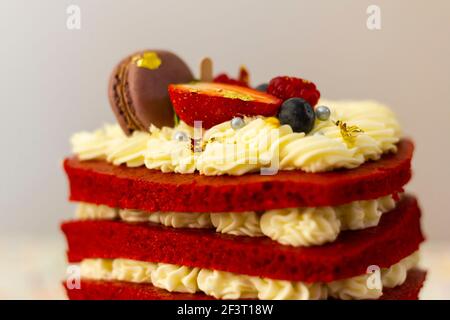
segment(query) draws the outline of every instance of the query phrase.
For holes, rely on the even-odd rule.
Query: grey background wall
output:
[[[315,81],[326,98],[373,98],[385,102],[395,110],[404,126],[405,133],[415,139],[418,148],[414,160],[415,176],[408,189],[420,195],[426,231],[430,239],[450,240],[449,144],[450,132],[450,1],[366,0],[265,1],[257,0],[229,1],[146,1],[142,0],[114,1],[99,0],[41,1],[3,0],[0,4],[0,71],[1,119],[0,132],[2,144],[0,160],[1,182],[0,233],[58,234],[58,220],[72,216],[72,206],[66,202],[67,192],[66,181],[61,169],[61,159],[70,152],[69,137],[75,131],[95,128],[106,122],[114,121],[106,96],[107,79],[114,64],[125,55],[139,48],[167,48],[179,54],[196,70],[199,61],[205,54],[214,58],[217,71],[237,72],[240,64],[248,65],[254,85],[281,74],[299,75]],[[371,31],[366,28],[366,8],[371,4],[380,5],[382,17],[381,31]],[[81,30],[69,31],[66,27],[66,9],[71,3],[81,7]]]

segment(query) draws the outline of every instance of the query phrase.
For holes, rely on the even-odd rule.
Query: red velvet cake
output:
[[[64,283],[69,299],[155,299],[159,300],[248,299],[304,300],[319,299],[417,299],[425,278],[425,272],[418,269],[419,247],[424,240],[420,223],[421,212],[416,198],[403,192],[410,178],[413,142],[402,137],[400,126],[394,114],[388,107],[373,101],[326,101],[312,82],[298,77],[276,76],[266,85],[250,88],[248,73],[235,80],[223,74],[215,78],[203,68],[201,81],[195,81],[187,65],[172,52],[157,50],[144,50],[131,55],[120,62],[112,74],[109,88],[110,102],[118,123],[90,132],[79,132],[72,137],[73,155],[64,160],[64,169],[68,177],[70,200],[78,203],[75,220],[63,222],[61,226],[68,243],[68,260],[76,270]]]

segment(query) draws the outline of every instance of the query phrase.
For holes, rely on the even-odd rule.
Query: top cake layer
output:
[[[136,168],[127,168],[123,166],[115,166],[104,161],[81,161],[75,158],[65,159],[64,166],[69,179],[71,200],[107,205],[111,207],[135,209],[147,211],[206,212],[227,212],[252,211],[305,206],[312,207],[338,205],[358,200],[368,200],[399,192],[411,177],[411,159],[414,145],[408,140],[402,140],[398,145],[398,153],[385,155],[381,160],[366,163],[355,169],[313,174],[300,171],[280,171],[277,175],[267,176],[256,174],[247,174],[239,177],[227,176],[208,177],[197,174],[186,175],[149,170],[144,167]]]
[[[189,67],[177,56],[171,52],[159,50],[143,50],[135,53],[122,60],[113,71],[109,85],[110,104],[119,123],[91,132],[79,132],[72,137],[73,150],[79,161],[102,160],[116,166],[141,167],[166,173],[197,174],[209,176],[219,176],[224,175],[239,176],[258,172],[262,175],[274,175],[281,171],[300,171],[314,173],[356,168],[369,161],[378,161],[384,154],[397,152],[397,145],[401,138],[401,129],[394,113],[386,106],[374,101],[332,101],[320,100],[321,94],[313,82],[299,77],[283,76],[273,77],[268,84],[252,88],[249,83],[249,73],[245,68],[241,68],[239,79],[232,79],[224,73],[213,79],[211,59],[206,59],[202,62],[200,80],[194,79]]]

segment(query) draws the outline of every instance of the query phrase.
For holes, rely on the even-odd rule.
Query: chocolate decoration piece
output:
[[[206,57],[201,61],[200,66],[200,81],[205,82],[212,82],[213,80],[213,63],[211,58],[207,57]]]
[[[171,52],[160,50],[144,50],[136,53],[127,57],[118,64],[111,75],[108,92],[110,104],[119,123],[124,132],[129,135],[136,130],[147,131],[151,124],[160,127],[174,125],[174,112],[169,98],[168,89],[169,84],[185,83],[195,80],[188,66],[177,56]]]

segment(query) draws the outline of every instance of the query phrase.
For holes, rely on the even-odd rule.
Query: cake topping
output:
[[[364,131],[357,126],[354,125],[352,126],[347,125],[346,123],[340,120],[339,120],[335,122],[336,126],[338,126],[343,139],[347,144],[347,145],[351,146],[354,144],[356,137],[359,133],[363,133]]]
[[[315,84],[307,80],[295,77],[281,76],[272,79],[268,85],[267,92],[283,100],[296,97],[298,98],[302,98],[305,100],[313,107],[316,105],[320,97],[320,93],[317,89]]]
[[[245,126],[245,122],[242,118],[238,117],[234,117],[231,121],[230,124],[233,129],[236,130],[240,129]]]
[[[179,118],[192,127],[195,121],[202,121],[203,128],[209,128],[215,125],[228,121],[237,116],[254,116],[258,115],[267,116],[272,116],[276,115],[281,103],[281,100],[271,95],[252,89],[233,85],[218,83],[208,83],[201,82],[197,83],[172,85],[169,86],[169,94],[175,110]]]
[[[132,59],[132,60],[138,67],[145,68],[152,70],[158,69],[162,62],[156,52],[151,51],[149,52],[143,52],[145,53],[135,55]]]
[[[249,73],[245,66],[241,66],[240,68],[239,75],[238,79],[234,79],[229,77],[228,75],[224,73],[220,74],[214,78],[214,82],[234,85],[246,87],[249,87]]]
[[[179,57],[172,53],[167,51],[153,50],[146,50],[131,55],[120,62],[113,72],[109,84],[109,98],[111,106],[121,127],[128,136],[134,131],[148,131],[151,124],[160,127],[174,125],[174,113],[170,101],[167,89],[168,85],[172,83],[184,83],[194,80],[193,76],[189,68]]]
[[[233,115],[227,120],[202,132],[203,143],[201,153],[193,155],[190,141],[178,141],[174,139],[174,132],[184,131],[190,138],[195,137],[195,129],[183,121],[176,127],[150,128],[150,133],[137,131],[127,138],[118,126],[108,127],[91,133],[85,132],[75,134],[72,140],[74,151],[81,160],[104,159],[116,165],[125,164],[129,166],[145,166],[149,169],[156,169],[165,172],[191,173],[196,171],[205,175],[240,175],[250,172],[254,172],[270,164],[271,159],[279,159],[279,170],[292,170],[297,169],[309,172],[320,172],[343,168],[352,169],[369,160],[378,160],[383,153],[395,152],[402,132],[395,116],[387,107],[371,101],[321,102],[330,106],[332,117],[327,121],[316,121],[310,133],[294,132],[290,125],[280,125],[280,119],[273,117],[265,117],[257,116],[244,118],[245,126],[236,131],[231,125],[231,119],[239,115]],[[339,127],[333,119],[339,119]],[[355,126],[365,132],[357,132]]]
[[[175,141],[184,142],[189,140],[190,139],[186,133],[182,131],[178,131],[174,133],[173,137]]]
[[[223,73],[213,79],[213,60],[204,57],[200,65],[200,81],[196,80],[184,62],[173,53],[157,50],[146,50],[130,55],[117,66],[111,78],[109,89],[110,102],[120,125],[89,134],[76,135],[73,140],[75,153],[83,160],[102,158],[116,165],[141,166],[166,172],[190,173],[197,172],[207,175],[239,175],[269,167],[276,158],[280,170],[300,169],[309,172],[320,172],[343,168],[354,168],[369,160],[377,160],[386,152],[395,151],[401,132],[394,114],[387,107],[368,101],[335,103],[316,106],[320,95],[314,83],[297,77],[280,76],[272,79],[269,84],[262,83],[255,89],[249,88],[249,73],[245,67],[241,67],[238,78],[234,79]],[[196,121],[201,122],[200,136],[194,137]]]
[[[331,113],[330,109],[326,106],[317,106],[315,109],[315,113],[318,120],[322,121],[326,121],[329,120]]]
[[[255,89],[259,91],[266,92],[268,87],[268,83],[263,83],[259,85],[255,88]]]
[[[203,82],[212,82],[213,78],[213,63],[211,58],[207,57],[203,58],[200,64],[200,80]]]
[[[312,129],[314,125],[315,118],[315,114],[313,109],[309,103],[305,100],[301,98],[291,98],[283,102],[280,109],[278,116],[281,124],[286,124],[290,126],[294,132],[300,132],[309,133]]]

